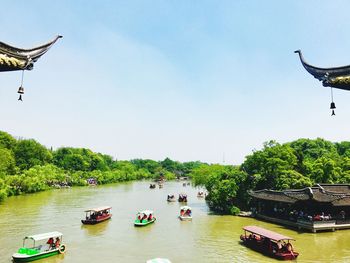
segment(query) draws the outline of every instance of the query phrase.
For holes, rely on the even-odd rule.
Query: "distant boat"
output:
[[[180,214],[179,216],[180,220],[184,221],[187,220],[192,220],[192,214],[191,207],[187,206],[183,206],[181,207],[180,208]]]
[[[293,260],[298,257],[299,253],[294,251],[292,245],[289,241],[295,240],[294,239],[257,226],[247,226],[243,228],[244,232],[244,235],[241,235],[240,238],[243,244],[248,247],[261,253],[277,259],[284,260]]]
[[[109,219],[112,217],[111,211],[111,207],[107,206],[103,207],[96,208],[85,210],[86,215],[85,219],[84,219],[80,221],[84,224],[89,224],[93,225],[99,223],[100,223]]]
[[[156,188],[156,184],[150,184],[149,188],[152,189]]]
[[[168,194],[167,199],[168,202],[176,202],[176,198],[174,194]]]
[[[178,202],[187,202],[187,194],[181,193],[180,195],[179,193]]]
[[[13,254],[12,257],[14,262],[27,262],[36,260],[41,259],[55,255],[65,253],[66,249],[65,245],[61,243],[62,241],[63,234],[59,232],[55,231],[55,232],[44,233],[30,236],[26,236],[23,241],[23,247],[20,248],[17,253]],[[30,242],[27,241],[30,240]]]
[[[252,212],[250,211],[240,211],[238,214],[238,216],[243,217],[252,217]]]
[[[199,191],[197,194],[197,197],[200,198],[201,198],[205,197],[205,193],[203,191]]]
[[[137,212],[136,218],[134,222],[134,225],[137,226],[145,226],[155,222],[156,220],[156,219],[153,215],[153,211],[149,210],[145,210],[138,213]]]

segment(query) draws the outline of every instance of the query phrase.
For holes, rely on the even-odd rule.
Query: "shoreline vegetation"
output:
[[[237,215],[241,209],[249,211],[251,198],[248,194],[249,190],[269,189],[280,190],[292,188],[301,188],[311,186],[317,183],[350,183],[350,142],[333,143],[320,138],[314,139],[299,139],[292,142],[281,144],[275,141],[265,142],[261,150],[255,150],[247,156],[242,164],[235,166],[231,165],[209,164],[198,161],[181,163],[167,158],[162,161],[156,161],[148,159],[135,159],[128,161],[113,160],[111,156],[99,153],[83,148],[61,147],[56,150],[48,149],[33,139],[16,139],[8,133],[0,131],[0,202],[9,196],[38,192],[54,188],[70,186],[87,186],[90,179],[100,185],[105,184],[144,179],[156,180],[162,177],[168,180],[172,180],[182,176],[190,177],[194,185],[207,188],[208,193],[206,200],[209,207],[214,213]]]

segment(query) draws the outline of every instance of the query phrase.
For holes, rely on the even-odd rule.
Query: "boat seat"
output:
[[[40,252],[43,252],[49,250],[50,246],[49,244],[44,244],[46,245],[39,246]]]

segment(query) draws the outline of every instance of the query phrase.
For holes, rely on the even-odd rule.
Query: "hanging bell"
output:
[[[332,116],[336,115],[335,114],[334,108],[335,110],[336,108],[335,104],[332,100],[330,107],[330,108],[332,111],[331,117]]]
[[[335,109],[336,109],[335,103],[333,102],[331,102],[330,109],[334,110]]]
[[[20,86],[17,93],[19,93],[20,94],[18,100],[21,101],[22,101],[22,94],[24,94],[24,88],[21,86]]]

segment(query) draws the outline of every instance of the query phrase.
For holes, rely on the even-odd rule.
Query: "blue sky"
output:
[[[63,146],[84,147],[113,156],[118,159],[147,158],[158,160],[168,157],[181,161],[199,160],[212,163],[222,163],[224,153],[226,163],[239,164],[253,149],[261,149],[263,142],[273,139],[282,143],[301,138],[323,138],[333,141],[349,140],[350,92],[334,90],[337,117],[330,117],[330,90],[324,87],[303,69],[294,50],[301,49],[309,63],[319,66],[337,66],[350,64],[350,44],[348,12],[350,5],[347,1],[82,1],[6,1],[2,7],[0,34],[0,40],[19,47],[28,48],[44,43],[59,33],[64,36],[52,49],[35,64],[34,70],[25,72],[24,82],[25,92],[23,103],[17,102],[17,89],[20,83],[20,72],[0,73],[0,129],[19,137],[36,139],[46,146],[55,148]]]

